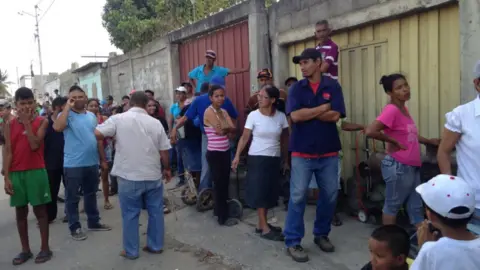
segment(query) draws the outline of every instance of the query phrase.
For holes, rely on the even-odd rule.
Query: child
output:
[[[374,230],[369,240],[369,247],[371,255],[371,261],[361,269],[363,270],[408,270],[407,258],[410,248],[410,238],[407,232],[402,228],[396,225],[384,225]]]
[[[417,233],[421,249],[411,268],[415,270],[465,270],[478,269],[480,264],[480,238],[468,231],[467,226],[473,216],[475,209],[475,190],[459,177],[447,175],[438,175],[427,182],[417,187],[416,190],[421,196],[425,204],[428,221],[423,222]],[[432,227],[439,230],[443,237],[436,241]]]
[[[29,88],[21,87],[15,93],[14,99],[18,113],[16,118],[12,119],[9,123],[5,125],[5,149],[4,153],[5,185],[5,192],[10,195],[10,202],[11,206],[16,208],[16,214],[17,226],[20,237],[22,248],[22,252],[15,257],[12,261],[13,265],[19,265],[24,263],[34,256],[30,249],[28,237],[28,204],[31,204],[39,225],[41,240],[41,250],[35,258],[35,263],[43,263],[51,259],[52,253],[48,245],[49,235],[49,228],[47,210],[46,204],[51,201],[51,197],[47,173],[45,169],[44,156],[44,140],[46,129],[49,121],[34,114],[36,105],[33,93]]]

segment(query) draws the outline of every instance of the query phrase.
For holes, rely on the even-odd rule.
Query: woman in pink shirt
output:
[[[383,141],[387,143],[387,155],[382,161],[381,168],[383,177],[386,184],[385,197],[382,220],[384,225],[391,224],[395,224],[397,214],[405,202],[411,223],[416,226],[421,224],[424,219],[424,215],[422,201],[420,195],[414,190],[421,182],[420,176],[421,158],[421,154],[420,143],[438,145],[438,139],[427,139],[419,136],[417,127],[408,110],[405,104],[410,98],[410,87],[405,77],[401,74],[392,74],[387,76],[383,76],[380,82],[383,86],[386,94],[390,96],[390,102],[384,108],[381,114],[366,128],[366,135],[377,140]]]

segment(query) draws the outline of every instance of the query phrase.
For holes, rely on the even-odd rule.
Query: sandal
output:
[[[282,233],[282,228],[280,227],[274,226],[270,224],[268,224],[268,226],[270,230],[278,233]],[[263,232],[262,229],[256,228],[255,231],[255,233],[260,234]]]
[[[52,251],[48,250],[49,251],[40,251],[35,258],[35,263],[38,264],[44,263],[50,260],[51,260],[53,254]]]
[[[133,257],[134,256],[129,256],[125,253],[127,252],[123,250],[124,251],[121,251],[119,255],[125,258],[130,260],[134,260],[138,259],[139,256]]]
[[[331,224],[334,226],[342,226],[343,224],[338,215],[336,214],[335,214],[332,220]]]
[[[29,260],[33,257],[33,254],[30,252],[21,252],[12,260],[12,264],[16,266],[19,265],[23,264]]]
[[[114,208],[114,206],[109,202],[105,202],[104,207],[105,210],[109,210]]]
[[[142,250],[145,252],[152,254],[159,254],[163,253],[163,250],[161,249],[157,251],[156,251],[151,248],[147,246],[145,246]]]
[[[167,214],[171,212],[169,208],[165,205],[164,204],[163,210],[164,214]]]
[[[272,230],[265,234],[263,233],[262,232],[261,237],[267,240],[283,242],[285,239],[285,237],[281,234]]]

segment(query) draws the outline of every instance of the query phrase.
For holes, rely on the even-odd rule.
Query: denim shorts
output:
[[[388,154],[382,161],[381,167],[382,175],[386,185],[385,192],[385,201],[383,209],[383,213],[392,216],[396,216],[406,202],[406,208],[411,224],[415,225],[421,222],[425,219],[424,214],[424,210],[421,196],[416,192],[415,188],[421,184],[420,173],[420,167],[411,166],[400,163],[390,156]]]
[[[182,152],[182,157],[184,165],[184,168],[190,172],[200,172],[202,169],[202,164],[201,157],[202,153],[201,148],[201,140],[195,139],[183,139],[178,141],[179,144],[181,144]]]

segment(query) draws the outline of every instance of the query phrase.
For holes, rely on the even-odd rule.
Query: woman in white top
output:
[[[439,164],[440,170],[442,174],[452,174],[451,164],[450,160],[451,154],[454,148],[456,149],[456,156],[458,167],[458,176],[462,178],[471,186],[476,190],[476,209],[475,214],[472,220],[472,224],[480,225],[480,132],[480,96],[477,96],[473,101],[459,106],[452,111],[446,114],[446,121],[445,126],[437,155],[437,159]],[[480,61],[478,61],[475,67],[474,72],[475,78],[473,82],[477,92],[480,93]]]
[[[280,185],[279,181],[281,172],[281,154],[288,156],[288,122],[284,112],[279,110],[279,103],[280,91],[276,87],[269,85],[265,85],[258,93],[259,108],[248,115],[242,137],[239,141],[235,158],[232,163],[232,168],[236,169],[238,165],[240,155],[244,149],[253,134],[253,138],[248,153],[246,185],[246,201],[247,205],[254,209],[257,209],[258,221],[256,232],[266,239],[276,241],[283,241],[282,229],[271,225],[267,223],[267,210],[277,206],[280,189]]]

